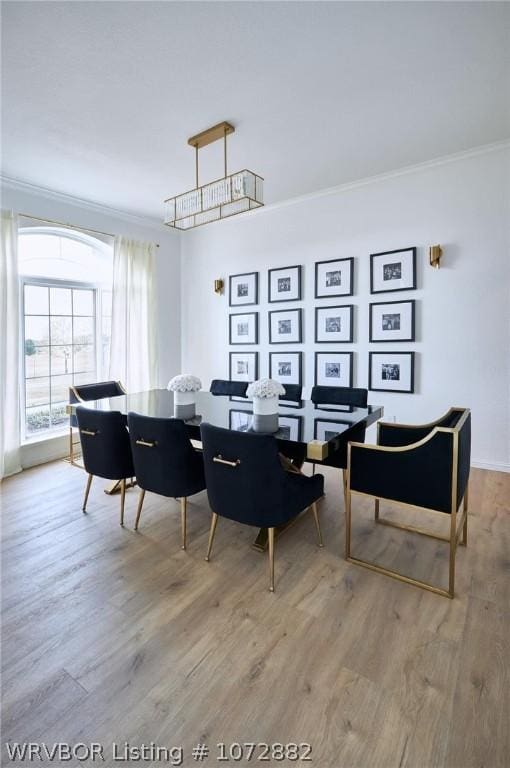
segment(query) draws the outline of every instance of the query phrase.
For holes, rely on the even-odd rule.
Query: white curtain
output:
[[[0,307],[0,480],[21,470],[20,457],[19,353],[20,338],[19,327],[19,288],[17,254],[17,216],[11,211],[2,210],[1,215]]]
[[[112,317],[110,369],[110,379],[120,380],[129,392],[139,392],[157,387],[158,373],[156,342],[156,297],[154,244],[138,242],[121,237],[116,237],[114,248]]]

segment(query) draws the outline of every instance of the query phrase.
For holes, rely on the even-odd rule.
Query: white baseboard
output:
[[[488,462],[475,460],[471,460],[471,467],[482,469],[501,472],[510,473],[510,463],[492,462]]]

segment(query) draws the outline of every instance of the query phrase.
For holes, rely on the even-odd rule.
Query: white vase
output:
[[[255,432],[269,433],[273,433],[277,431],[279,427],[278,418],[278,396],[263,398],[253,397],[253,428]]]
[[[178,391],[174,391],[174,403],[177,405],[187,405],[194,404],[196,399],[195,392],[191,391],[184,391],[186,392]]]
[[[270,415],[278,413],[278,396],[265,398],[253,397],[253,413],[257,415]]]
[[[196,393],[192,391],[187,391],[183,392],[179,391],[174,391],[174,414],[175,418],[179,418],[184,420],[188,420],[194,418],[196,414],[196,407],[195,405]]]

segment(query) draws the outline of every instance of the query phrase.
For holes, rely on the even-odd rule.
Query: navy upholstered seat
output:
[[[187,498],[205,489],[205,480],[202,454],[193,448],[188,436],[184,422],[179,419],[150,417],[130,412],[128,416],[128,425],[137,482],[141,490],[135,525],[137,531],[146,490],[163,496],[181,499],[181,508],[182,548],[186,549],[186,522]]]
[[[302,399],[302,386],[294,384],[282,384],[285,390],[285,394],[280,396],[280,400],[291,402],[295,402],[300,403]]]
[[[248,382],[231,381],[229,380],[215,379],[211,381],[210,390],[211,394],[216,395],[246,397],[246,391],[248,386]]]
[[[218,516],[225,517],[242,523],[268,529],[270,568],[270,591],[274,590],[274,528],[288,522],[306,508],[312,507],[321,545],[320,528],[316,503],[324,494],[324,479],[322,475],[311,477],[285,471],[280,464],[277,442],[273,436],[231,431],[203,423],[201,428],[204,456],[204,465],[209,503],[213,513],[207,558],[209,558]]]
[[[69,388],[69,404],[75,404],[81,402],[89,402],[100,399],[118,396],[126,393],[121,383],[117,381],[105,381],[79,385],[74,385]],[[75,414],[71,414],[69,424],[70,428],[69,439],[69,460],[73,465],[75,462],[73,436],[73,429],[76,429],[78,425],[77,419]]]
[[[341,405],[367,408],[368,390],[360,388],[342,387],[314,386],[311,393],[311,400],[316,406],[323,405]]]
[[[471,418],[469,409],[452,408],[444,417],[425,425],[378,424],[378,445],[350,444],[347,498],[346,558],[401,579],[402,574],[351,556],[351,495],[358,493],[375,498],[375,522],[446,540],[450,548],[449,590],[441,589],[425,582],[410,580],[416,584],[449,597],[454,597],[455,555],[458,540],[462,532],[462,545],[467,543],[468,484],[470,468]],[[440,535],[380,517],[379,506],[381,499],[404,505],[450,514],[449,535]],[[463,508],[457,528],[457,513],[462,502]]]
[[[121,481],[121,525],[123,525],[124,515],[125,480],[135,475],[129,438],[124,419],[121,413],[117,411],[103,411],[77,406],[76,412],[85,469],[89,475],[86,488],[83,506],[84,513],[85,511],[93,475],[107,479]]]

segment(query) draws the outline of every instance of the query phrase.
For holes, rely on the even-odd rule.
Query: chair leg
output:
[[[146,491],[143,489],[141,489],[139,497],[139,502],[138,504],[136,518],[134,527],[135,531],[138,530],[140,518],[144,501]]]
[[[84,499],[82,507],[82,510],[85,514],[86,510],[86,507],[91,486],[93,475],[89,473],[88,477],[85,492]]]
[[[186,551],[186,541],[187,519],[187,497],[182,497],[180,501],[181,505],[181,548]]]
[[[449,579],[448,596],[453,599],[454,598],[455,578],[455,562],[457,541],[456,518],[456,512],[451,513],[450,530],[449,555]]]
[[[269,575],[270,579],[269,584],[269,591],[274,593],[274,534],[275,530],[273,526],[272,528],[268,528],[268,543],[269,565]]]
[[[352,495],[347,487],[346,494],[345,517],[345,558],[348,559],[350,558],[351,545],[351,513]]]
[[[316,502],[311,505],[311,509],[314,517],[318,538],[318,544],[320,548],[324,547],[320,525],[319,515]]]
[[[73,437],[72,427],[69,428],[69,429],[69,461],[71,465],[74,463],[73,439]]]
[[[463,509],[465,517],[464,516],[463,532],[461,542],[461,546],[467,546],[467,539],[468,517],[468,488],[466,488],[463,504]]]
[[[315,475],[316,468],[316,464],[314,462],[312,465],[312,476]]]
[[[374,518],[377,522],[379,519],[379,499],[375,499],[374,506]]]
[[[120,521],[120,525],[124,527],[124,517],[125,497],[126,485],[126,481],[127,480],[123,479],[120,481],[121,485],[121,504]]]
[[[216,529],[217,524],[218,520],[218,515],[213,512],[212,515],[210,530],[209,535],[207,554],[204,560],[209,561]]]

